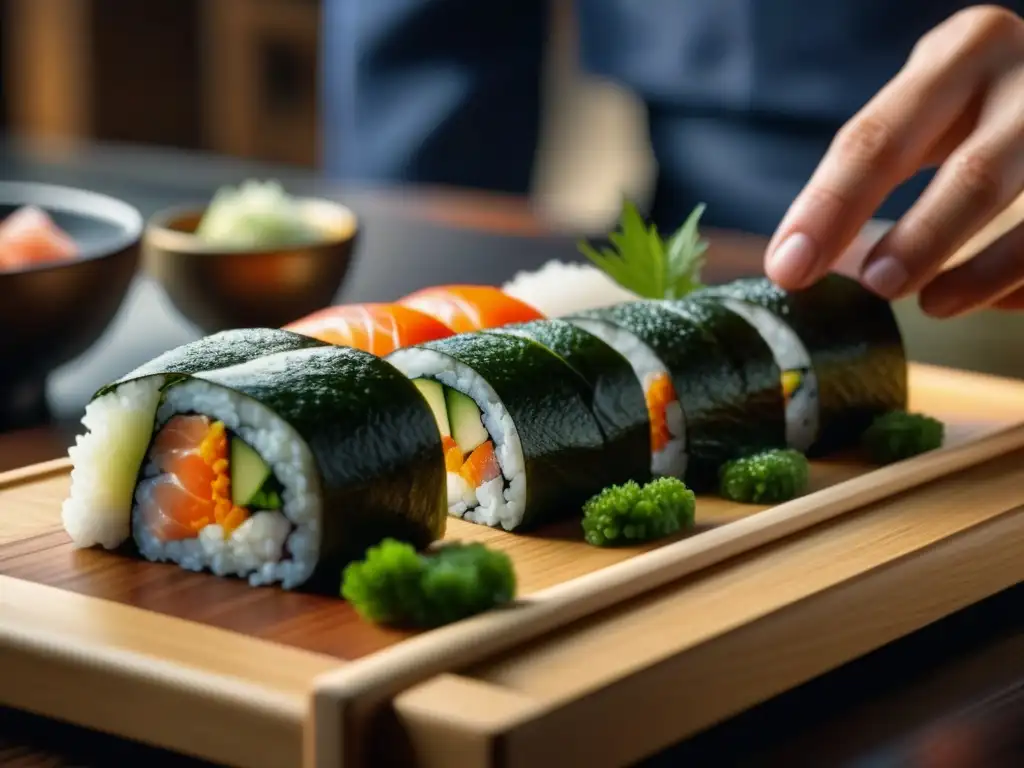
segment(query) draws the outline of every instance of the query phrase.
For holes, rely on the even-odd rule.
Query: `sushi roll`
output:
[[[723,297],[719,299],[721,305],[741,318],[758,331],[771,350],[780,374],[779,379],[786,410],[787,447],[805,453],[811,448],[818,434],[819,424],[817,381],[808,351],[793,330],[774,313],[763,306],[737,298]],[[715,300],[707,296],[704,300]]]
[[[650,458],[650,421],[643,390],[628,360],[599,338],[563,320],[549,319],[505,326],[485,332],[494,334],[523,336],[541,344],[557,355],[579,375],[585,397],[601,428],[605,441],[602,475],[608,484],[620,484],[630,480],[642,483],[651,479]]]
[[[197,373],[165,388],[133,496],[132,536],[140,554],[149,560],[174,562],[185,569],[246,578],[252,586],[278,584],[287,589],[313,583],[337,592],[343,565],[387,536],[422,547],[444,535],[447,508],[441,440],[429,406],[409,380],[377,356],[349,348],[322,346],[275,353],[232,366]]]
[[[329,307],[315,312],[285,326],[285,329],[317,339],[329,344],[352,347],[380,356],[384,356],[397,349],[453,335],[452,330],[431,316],[398,304],[367,303]]]
[[[62,522],[74,545],[81,548],[99,544],[108,549],[117,548],[129,538],[133,488],[152,432],[153,422],[165,385],[202,371],[244,362],[281,351],[323,346],[323,342],[279,329],[242,329],[221,332],[178,347],[160,355],[99,390],[86,407],[82,423],[85,428],[69,451],[72,467],[70,492],[62,507]]]
[[[600,467],[605,442],[600,428],[582,393],[578,374],[550,350],[524,336],[469,333],[400,350],[385,358],[413,381],[433,407],[438,428],[443,437],[448,484],[448,513],[468,521],[512,531],[578,514],[584,501],[607,484],[594,467]]]
[[[704,329],[715,339],[718,347],[731,362],[743,381],[744,409],[748,422],[759,424],[759,431],[755,441],[763,448],[783,448],[786,444],[785,397],[778,383],[783,377],[771,348],[757,331],[741,317],[729,311],[716,302],[698,297],[689,297],[683,300],[662,302],[666,308],[687,318],[688,322]],[[687,408],[684,401],[684,416]]]
[[[781,386],[787,398],[787,429],[790,445],[815,457],[854,446],[874,417],[889,410],[906,409],[908,400],[906,355],[900,329],[891,305],[853,280],[833,273],[809,288],[793,292],[784,291],[766,278],[747,278],[702,290],[695,295],[714,299],[747,318],[772,348],[783,377]]]
[[[431,316],[457,333],[464,333],[516,323],[526,322],[543,318],[542,314],[534,308],[492,286],[478,285],[447,285],[422,289],[403,298],[397,303]]]
[[[642,300],[567,316],[567,320],[603,339],[629,360],[644,389],[651,425],[650,459],[652,475],[682,478],[696,490],[706,490],[713,486],[720,466],[728,460],[785,444],[784,413],[780,396],[776,407],[760,393],[761,401],[752,400],[748,391],[747,365],[765,365],[763,358],[754,363],[741,358],[756,351],[748,336],[737,336],[738,326],[726,324],[722,314],[703,306]],[[732,355],[725,351],[735,344],[747,351]],[[766,345],[761,352],[771,358]]]

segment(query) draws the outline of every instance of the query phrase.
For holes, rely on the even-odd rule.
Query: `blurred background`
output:
[[[321,0],[0,0],[3,73],[0,131],[50,139],[137,143],[208,150],[249,159],[317,167],[319,158],[318,71]],[[534,197],[545,215],[574,228],[603,223],[617,212],[622,190],[644,201],[654,175],[641,108],[627,92],[581,75],[576,64],[571,0],[552,1],[553,29],[547,57],[545,125],[537,169]],[[599,155],[602,163],[586,162]]]
[[[320,0],[0,0],[0,62],[0,132],[55,142],[113,142],[211,151],[239,158],[317,168],[319,160],[319,76]],[[545,116],[532,193],[535,208],[549,221],[570,231],[594,231],[611,225],[623,192],[644,204],[650,197],[655,167],[647,143],[644,110],[630,94],[610,84],[584,76],[578,69],[571,0],[553,0],[544,80]],[[941,323],[923,317],[912,299],[897,307],[912,354],[916,359],[1024,377],[1024,356],[1006,354],[1006,336],[1024,332],[1024,318],[982,313]]]

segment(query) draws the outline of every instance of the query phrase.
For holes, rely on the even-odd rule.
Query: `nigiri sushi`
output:
[[[400,348],[451,336],[453,331],[435,318],[411,308],[396,304],[366,303],[331,307],[318,311],[285,326],[284,329],[320,340],[329,344],[352,347],[382,357]]]
[[[536,309],[506,294],[496,287],[479,285],[448,285],[428,288],[417,291],[399,300],[400,304],[430,315],[457,333],[470,332],[541,319],[543,315]]]
[[[36,206],[25,206],[8,215],[0,224],[0,269],[13,269],[55,262],[74,258],[79,254],[78,244],[57,226],[46,212]]]

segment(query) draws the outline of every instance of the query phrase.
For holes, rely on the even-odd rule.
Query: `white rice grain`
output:
[[[95,399],[87,405],[82,421],[86,431],[78,437],[68,453],[72,463],[70,492],[62,507],[62,522],[75,547],[84,548],[99,544],[108,549],[115,549],[130,538],[132,501],[136,480],[152,435],[154,419],[164,381],[164,376],[153,376],[122,384],[113,391]]]
[[[535,271],[520,271],[501,287],[503,292],[533,306],[547,317],[558,317],[638,299],[637,295],[619,285],[604,272],[591,264],[551,260]]]

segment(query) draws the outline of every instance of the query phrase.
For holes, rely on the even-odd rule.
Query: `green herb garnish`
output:
[[[511,559],[503,552],[489,548],[480,543],[451,542],[423,554],[407,543],[388,538],[368,549],[363,560],[351,563],[343,571],[341,594],[364,619],[381,624],[408,627],[435,627],[454,622],[510,602],[516,594],[516,577]]]
[[[805,492],[809,482],[809,462],[802,453],[789,449],[775,449],[725,462],[720,471],[720,495],[728,500],[749,504],[775,504],[793,499]]]
[[[912,413],[902,410],[894,410],[877,416],[862,436],[861,443],[871,460],[878,464],[889,464],[940,448],[943,444],[945,431],[943,422],[924,414]]]
[[[670,536],[694,525],[696,500],[694,494],[682,481],[675,478],[659,478],[641,486],[634,481],[606,488],[584,504],[582,524],[585,540],[593,546],[611,546],[637,544]]]
[[[677,300],[702,287],[700,274],[705,262],[707,243],[700,238],[698,224],[706,206],[702,203],[694,209],[681,227],[666,241],[660,236],[655,225],[646,223],[634,204],[627,199],[623,203],[620,219],[620,230],[610,234],[609,239],[614,248],[604,247],[597,249],[585,242],[580,242],[578,248],[582,253],[619,285],[643,298]]]

